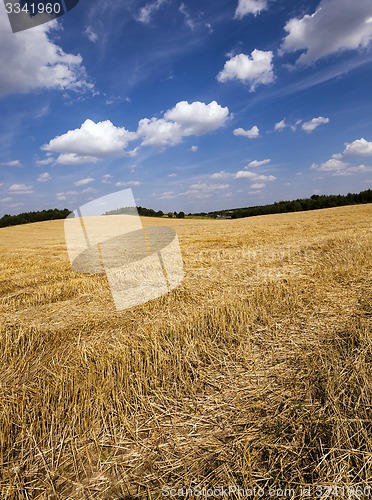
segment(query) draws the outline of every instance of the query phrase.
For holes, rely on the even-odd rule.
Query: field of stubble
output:
[[[178,288],[159,299],[116,313],[105,276],[76,274],[70,267],[64,241],[63,220],[0,229],[0,499],[103,499],[160,498],[172,488],[189,488],[189,498],[195,485],[208,488],[230,487],[230,498],[243,497],[235,488],[292,488],[296,499],[305,485],[345,486],[342,498],[352,498],[352,488],[372,486],[372,369],[372,204],[237,220],[192,220],[142,219],[143,225],[164,225],[176,228],[183,255],[185,278]]]

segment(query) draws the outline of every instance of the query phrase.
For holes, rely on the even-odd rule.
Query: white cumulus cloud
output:
[[[252,180],[253,181],[272,181],[276,180],[276,177],[272,175],[261,175],[254,172],[246,171],[238,171],[235,175],[235,179],[247,178]]]
[[[338,171],[334,172],[333,176],[349,176],[351,175],[360,173],[360,174],[372,172],[372,168],[371,166],[367,166],[362,164],[363,165],[353,166],[349,166],[343,170]]]
[[[130,141],[136,139],[136,133],[128,131],[124,128],[114,126],[111,121],[108,120],[96,123],[88,118],[78,129],[71,130],[64,134],[53,139],[47,144],[41,147],[42,150],[54,153],[61,153],[56,162],[63,164],[78,164],[98,161],[100,159],[108,157],[120,156],[124,153],[124,149]]]
[[[225,122],[229,114],[229,109],[226,107],[221,107],[215,100],[207,104],[197,101],[190,104],[186,101],[182,101],[177,103],[175,107],[164,114],[164,119],[176,122],[181,127],[183,135],[201,135],[220,128]]]
[[[251,128],[252,129],[246,130],[245,130],[242,128],[240,128],[234,129],[233,134],[236,136],[242,136],[246,137],[250,139],[258,138],[260,136],[259,129],[256,125]]]
[[[97,158],[89,156],[80,156],[73,153],[66,153],[59,155],[57,159],[53,159],[53,162],[64,165],[78,165],[86,163],[95,163],[99,160]],[[38,163],[41,164],[41,162]]]
[[[179,144],[182,140],[182,132],[179,124],[162,119],[159,119],[154,117],[150,119],[146,118],[140,120],[137,132],[138,136],[143,138],[142,145],[147,146],[153,146],[161,148],[168,146],[173,146]]]
[[[243,179],[245,178],[250,180],[253,182],[258,182],[272,181],[276,180],[276,177],[272,175],[267,175],[259,174],[255,172],[244,170],[245,171],[230,172],[222,171],[214,173],[209,177],[212,179],[224,179],[228,178],[239,179]],[[267,164],[272,160],[268,159],[259,161],[255,160],[249,163],[245,168],[256,167]]]
[[[319,165],[314,163],[311,167],[311,169],[321,171],[335,172],[347,168],[348,164],[341,160],[332,157],[332,158],[323,163]]]
[[[361,174],[365,173],[372,172],[372,167],[365,165],[353,165],[341,159],[339,154],[334,154],[330,159],[323,163],[319,164],[312,164],[309,169],[328,173],[334,176],[349,176],[355,174]]]
[[[249,14],[258,15],[262,11],[267,9],[267,0],[239,0],[235,15],[236,18],[240,19]]]
[[[63,52],[62,48],[51,41],[49,37],[50,33],[58,27],[57,20],[14,34],[11,30],[10,25],[5,11],[3,2],[0,2],[0,26],[1,40],[0,63],[0,96],[15,93],[26,93],[40,89],[85,90],[92,89],[93,85],[88,83],[81,56]]]
[[[241,53],[232,57],[226,62],[222,71],[217,76],[218,81],[223,82],[236,79],[246,84],[250,84],[250,92],[254,92],[258,85],[268,84],[274,81],[274,69],[272,61],[273,57],[273,53],[270,51],[263,51],[256,49],[251,52],[251,56]]]
[[[302,125],[303,130],[304,130],[308,133],[310,133],[314,130],[320,125],[329,123],[329,118],[320,116],[321,117],[314,118],[307,122],[304,122]]]
[[[285,26],[285,30],[288,34],[284,39],[279,54],[303,51],[297,60],[297,64],[308,65],[328,55],[354,49],[367,47],[372,39],[372,25],[370,21],[372,14],[372,0],[321,0],[313,15],[305,15],[301,18],[291,18]]]
[[[229,108],[220,106],[215,100],[209,103],[180,101],[175,107],[166,111],[162,118],[144,118],[139,121],[137,132],[131,132],[122,127],[117,127],[109,120],[96,123],[88,118],[81,127],[67,132],[50,140],[48,144],[43,145],[41,149],[47,152],[48,158],[38,161],[38,165],[46,165],[50,163],[69,165],[77,165],[85,163],[94,163],[105,158],[136,155],[139,147],[130,150],[126,150],[128,143],[137,140],[141,140],[141,146],[151,146],[162,149],[168,146],[174,146],[182,142],[183,138],[189,136],[199,136],[215,130],[223,126],[229,117]],[[194,145],[191,150],[195,152],[198,148]],[[58,154],[57,158],[50,156],[54,154]]]
[[[44,172],[39,175],[37,179],[38,182],[48,182],[51,178],[50,174],[48,172]]]
[[[173,146],[181,142],[184,136],[202,135],[215,130],[223,126],[229,116],[229,108],[220,106],[215,100],[208,104],[198,101],[190,103],[186,101],[181,101],[173,108],[164,113],[164,118],[145,118],[140,120],[137,132],[138,136],[143,138],[142,145],[160,147]]]
[[[369,142],[363,138],[356,140],[349,144],[346,144],[346,149],[345,147],[344,154],[347,155],[372,156],[372,142]]]

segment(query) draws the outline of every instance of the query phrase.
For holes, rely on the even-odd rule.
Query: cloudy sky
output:
[[[0,5],[0,214],[59,207],[72,209],[100,196],[131,187],[138,205],[156,209],[195,212],[256,205],[318,194],[357,192],[372,186],[372,0],[178,0],[81,0],[77,7],[57,20],[13,35],[2,1]]]

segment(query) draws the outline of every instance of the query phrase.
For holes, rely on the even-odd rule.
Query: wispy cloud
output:
[[[128,187],[132,186],[132,187],[136,186],[140,186],[141,184],[141,182],[139,181],[119,181],[115,183],[115,186],[120,187]]]
[[[18,160],[11,160],[13,161],[1,162],[0,161],[0,165],[5,166],[17,167],[21,166],[21,162]]]
[[[97,42],[98,39],[98,35],[94,32],[92,27],[90,26],[89,26],[85,29],[84,33],[91,42],[93,43]]]
[[[309,121],[302,124],[302,129],[306,131],[304,132],[310,133],[314,131],[318,126],[322,124],[326,124],[330,121],[328,117],[324,117],[320,116],[321,117],[314,118]]]
[[[179,10],[182,14],[184,17],[185,24],[193,31],[195,30],[196,26],[196,24],[189,13],[185,4],[183,2],[180,6]]]
[[[305,132],[310,133],[314,131],[318,127],[323,124],[326,124],[330,122],[330,119],[328,117],[318,116],[320,117],[315,117],[310,120],[305,122],[301,118],[295,121],[289,122],[285,119],[283,119],[276,123],[274,127],[274,131],[279,132],[289,128],[294,132],[300,125]]]
[[[248,164],[245,168],[247,169],[249,168],[253,168],[258,167],[269,164],[271,160],[269,159],[266,159],[262,160],[254,160],[249,163]]]
[[[9,187],[9,193],[14,194],[21,194],[19,195],[28,194],[32,194],[34,191],[32,186],[24,184],[20,183],[22,184],[14,184]]]
[[[241,179],[248,179],[252,181],[272,181],[276,180],[276,177],[272,175],[267,175],[259,174],[255,172],[244,170],[245,171],[229,172],[221,171],[213,174],[209,177],[212,179],[222,179],[231,178],[236,180]]]
[[[91,177],[87,177],[89,178],[82,179],[73,183],[75,184],[73,185],[78,186],[82,186],[91,183],[95,181],[95,179]]]
[[[157,12],[164,4],[168,2],[168,0],[155,0],[154,2],[150,2],[145,5],[145,6],[141,8],[136,17],[136,20],[140,22],[145,24],[149,24],[155,12]]]

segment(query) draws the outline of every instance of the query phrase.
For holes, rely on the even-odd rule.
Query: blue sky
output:
[[[75,8],[57,20],[17,33],[12,33],[4,7],[0,2],[0,214],[57,207],[71,209],[112,192],[131,187],[138,205],[156,209],[195,212],[256,205],[318,194],[357,192],[372,187],[372,2],[368,0],[292,0],[207,0],[203,2],[175,0],[90,0],[81,0]]]

